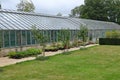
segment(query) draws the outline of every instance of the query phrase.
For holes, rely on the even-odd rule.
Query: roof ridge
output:
[[[27,15],[40,16],[46,17],[59,18],[67,19],[68,17],[59,16],[47,14],[38,13],[30,12],[26,12],[13,10],[7,9],[0,9],[0,12],[10,13],[19,14]]]

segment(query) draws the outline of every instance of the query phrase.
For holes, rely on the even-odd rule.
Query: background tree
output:
[[[57,16],[62,16],[62,13],[58,13]]]
[[[120,25],[120,16],[119,18],[120,14],[120,0],[85,0],[84,2],[85,4],[78,7],[75,7],[75,8],[71,10],[71,15],[76,16],[81,18],[90,19],[96,20],[107,21],[111,21],[117,23],[119,23]]]
[[[0,0],[0,9],[2,9],[1,2]]]
[[[45,57],[45,48],[48,37],[47,39],[47,35],[44,34],[43,31],[38,29],[34,26],[33,26],[31,31],[33,35],[33,36],[37,42],[37,43],[41,45],[39,46],[42,46],[42,52],[44,53],[41,55]]]
[[[32,12],[34,12],[35,8],[35,7],[32,1],[30,0],[29,1],[29,2],[26,0],[21,0],[19,4],[17,4],[17,11]]]
[[[78,5],[76,8],[75,6],[75,8],[71,10],[72,16],[79,17],[80,15],[80,9]]]

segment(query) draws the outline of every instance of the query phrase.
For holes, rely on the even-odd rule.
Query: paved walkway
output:
[[[36,58],[34,57],[30,57],[19,59],[11,59],[7,57],[3,57],[1,58],[0,59],[0,67],[9,66],[7,65],[15,64],[21,62],[30,60],[34,60]],[[54,55],[63,53],[63,50],[58,50],[60,51],[52,52],[45,52],[45,55],[48,56],[53,56]],[[81,48],[72,48],[67,51],[70,51],[79,50]],[[86,46],[86,48],[89,47],[95,46],[99,44],[93,44],[95,45],[90,45]]]

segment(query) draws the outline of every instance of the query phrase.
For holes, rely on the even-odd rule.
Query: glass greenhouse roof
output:
[[[74,30],[79,29],[80,25],[87,25],[88,29],[120,29],[120,26],[117,24],[110,22],[97,21],[93,20],[81,19],[73,18],[61,17],[57,16],[49,15],[34,13],[21,12],[6,10],[0,10],[0,29],[3,30],[30,30],[33,25],[35,25],[38,29],[45,30],[53,30],[66,29],[70,28],[68,29]]]
[[[70,21],[71,20],[75,22],[77,23],[75,24],[81,25],[82,24],[87,26],[89,30],[90,29],[92,30],[103,29],[120,29],[120,25],[117,24],[112,22],[99,21],[95,20],[83,19],[72,18],[72,20],[70,17]]]

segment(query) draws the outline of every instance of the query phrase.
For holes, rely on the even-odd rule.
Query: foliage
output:
[[[62,13],[58,13],[57,16],[62,16]]]
[[[118,38],[100,38],[99,40],[99,44],[102,45],[120,45],[120,38],[116,39]]]
[[[63,50],[64,48],[64,47],[63,43],[59,42],[56,44],[56,46],[59,50]]]
[[[49,46],[48,45],[45,49],[45,51],[57,51],[59,49],[57,47]]]
[[[31,31],[33,35],[33,36],[35,39],[40,45],[41,47],[42,45],[43,56],[45,56],[45,49],[46,43],[48,39],[47,35],[44,34],[43,31],[38,29],[34,26],[33,26]]]
[[[120,38],[120,31],[119,30],[115,30],[113,31],[107,31],[106,34],[106,38]]]
[[[64,47],[62,43],[58,42],[59,43],[53,43],[50,45],[48,45],[45,47],[45,51],[53,51],[64,50]]]
[[[82,25],[81,24],[80,29],[78,33],[78,37],[81,39],[82,39],[83,42],[86,42],[87,41],[88,33],[88,28],[86,26]]]
[[[87,50],[79,50],[70,52],[72,54],[70,54],[67,52],[65,52],[69,54],[69,55],[62,55],[60,54],[55,56],[51,56],[48,60],[42,61],[35,60],[23,62],[21,63],[12,65],[5,67],[2,68],[4,71],[0,73],[0,79],[3,80],[119,80],[120,78],[120,46],[105,46],[101,45],[103,46],[97,46],[90,48],[85,49]]]
[[[68,49],[70,42],[70,30],[68,29],[61,29],[58,34],[58,41],[63,43],[64,48]]]
[[[71,17],[75,17],[73,16],[78,17],[80,16],[80,9],[78,5],[76,8],[75,6],[75,8],[71,10]]]
[[[120,0],[85,0],[84,3],[86,4],[79,6],[78,6],[71,10],[71,15],[76,16],[82,18],[90,19],[97,20],[106,21],[115,22],[120,24],[120,16],[119,18],[120,14]]]
[[[42,51],[39,49],[31,48],[24,51],[16,52],[13,52],[15,51],[9,52],[8,56],[11,58],[19,59],[22,58],[31,56],[41,54]]]
[[[16,10],[21,11],[30,12],[34,12],[35,8],[34,4],[31,2],[26,1],[22,0],[21,1],[17,6],[18,9]]]

